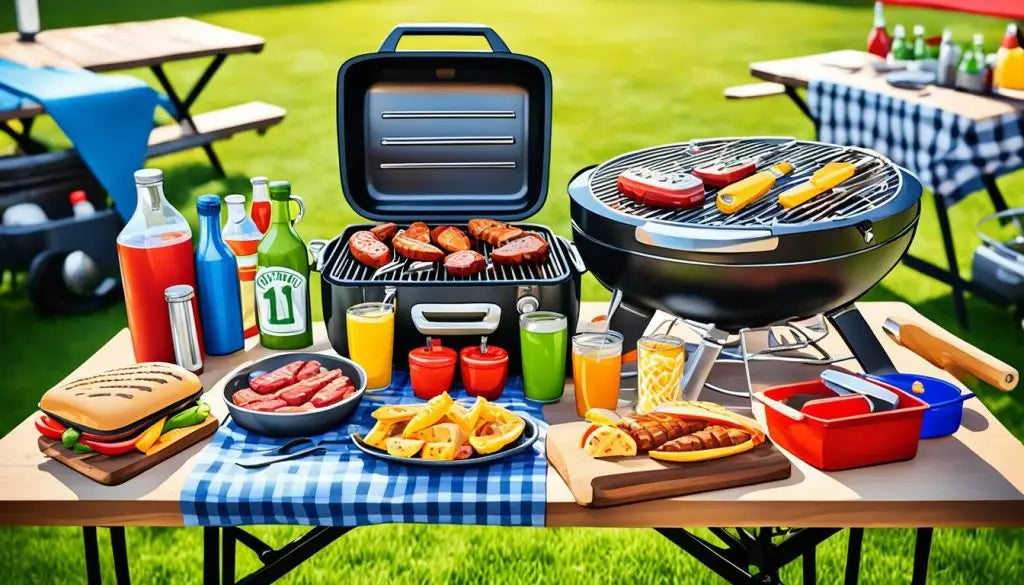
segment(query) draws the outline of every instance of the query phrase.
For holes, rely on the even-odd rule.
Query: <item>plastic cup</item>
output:
[[[568,331],[568,321],[565,315],[546,311],[536,311],[523,314],[520,318],[520,334],[522,369],[524,381],[524,394],[527,399],[542,402],[555,402],[561,399],[565,382],[565,367]]]
[[[381,390],[390,386],[392,374],[392,360],[394,341],[394,305],[377,302],[356,304],[346,311],[349,357],[364,368],[367,375],[367,391]]]
[[[618,404],[621,370],[622,335],[614,331],[596,333],[583,333],[575,335],[572,340],[572,359],[577,415],[581,417],[591,408],[615,409]]]
[[[638,414],[645,414],[666,403],[680,401],[682,397],[682,383],[685,361],[685,345],[683,340],[669,335],[655,335],[641,338],[638,342],[637,375],[637,401],[635,409]]]

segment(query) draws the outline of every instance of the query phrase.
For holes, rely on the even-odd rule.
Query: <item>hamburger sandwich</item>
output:
[[[204,422],[210,414],[209,406],[197,400],[202,392],[202,384],[196,375],[176,365],[156,362],[147,362],[113,369],[65,383],[47,391],[40,400],[39,407],[43,414],[36,422],[37,429],[46,437],[61,440],[65,447],[80,453],[94,451],[108,455],[117,455],[136,450],[146,452],[161,443],[167,443],[168,434],[177,429],[184,429]]]

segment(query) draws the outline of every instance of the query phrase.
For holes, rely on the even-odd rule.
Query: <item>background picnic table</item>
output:
[[[655,0],[624,3],[580,0],[501,2],[384,0],[311,1],[251,0],[183,0],[172,3],[97,0],[87,3],[41,3],[44,29],[185,15],[266,38],[268,47],[258,59],[228,61],[196,106],[199,111],[232,105],[258,85],[260,98],[289,109],[288,120],[267,137],[238,136],[218,148],[231,163],[227,179],[218,179],[200,152],[188,152],[154,161],[166,171],[168,197],[194,222],[194,198],[201,193],[247,192],[249,174],[290,179],[311,208],[299,231],[304,238],[332,237],[358,218],[346,207],[339,188],[334,120],[334,85],[336,68],[349,56],[375,50],[395,23],[419,21],[484,22],[494,27],[515,51],[541,58],[552,69],[555,91],[549,204],[533,219],[569,234],[566,181],[581,167],[632,149],[694,137],[729,135],[790,135],[810,139],[812,127],[783,97],[731,104],[721,98],[721,88],[749,82],[748,62],[863,46],[872,19],[869,1],[812,2],[692,0],[685,5]],[[494,582],[649,582],[664,578],[687,583],[719,583],[718,579],[652,531],[575,529],[541,530],[415,526],[366,527],[348,536],[345,545],[329,548],[284,582],[309,583],[334,581],[342,573],[349,583]],[[0,361],[5,369],[0,434],[32,412],[39,395],[126,324],[122,305],[88,316],[50,320],[34,315],[22,291],[10,291],[6,283],[0,289]],[[936,584],[1015,583],[1024,543],[1021,530],[937,530],[929,573]],[[6,573],[26,583],[82,581],[80,530],[49,528],[0,528]],[[201,534],[197,529],[128,529],[132,572],[140,582],[178,583],[184,574],[199,576]],[[948,287],[899,267],[867,296],[871,300],[904,300],[956,333]],[[909,575],[913,546],[912,531],[867,530],[860,583],[891,583],[894,575]],[[969,301],[974,329],[967,339],[1022,369],[1020,326],[993,306]],[[923,23],[931,35],[950,25],[959,40],[981,30],[993,50],[1002,36],[1004,21],[925,10],[886,8],[889,25]],[[970,197],[951,212],[964,269],[974,246],[973,219],[989,212],[986,197]],[[982,389],[980,398],[1019,437],[1024,437],[1024,393],[1005,395]],[[930,199],[926,197],[914,252],[941,263],[943,255]],[[846,539],[838,536],[819,548],[818,568],[823,583],[841,580]],[[1024,205],[1024,175],[1018,173],[1000,182],[1011,205]],[[193,61],[167,68],[172,80],[192,81],[205,64]],[[299,535],[303,529],[267,528],[259,535],[275,545]],[[41,123],[36,135],[59,145],[63,138],[52,126]],[[14,30],[13,10],[0,10],[0,30]],[[607,296],[588,276],[585,299]],[[240,556],[240,572],[257,566],[253,556]],[[783,570],[783,580],[797,581],[800,567]],[[444,43],[457,48],[479,48],[466,39]],[[319,318],[319,286],[314,284],[314,314]],[[135,73],[155,85],[147,71]],[[413,39],[410,48],[427,41]]]

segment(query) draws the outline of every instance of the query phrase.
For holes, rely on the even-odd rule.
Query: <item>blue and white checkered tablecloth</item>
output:
[[[982,175],[1001,176],[1024,166],[1024,116],[1016,113],[980,121],[902,99],[834,82],[813,80],[809,83],[807,102],[812,115],[819,123],[818,139],[836,144],[872,148],[917,175],[924,185],[943,198],[947,205],[953,205],[972,193],[984,188]]]
[[[426,523],[519,526],[544,526],[547,466],[543,449],[547,425],[542,418],[541,404],[524,401],[521,378],[510,378],[501,398],[496,403],[534,418],[542,434],[529,451],[488,465],[441,469],[389,463],[362,453],[349,440],[327,445],[328,454],[249,470],[234,464],[235,460],[288,441],[250,434],[231,421],[223,425],[201,452],[180,496],[185,525],[224,526],[228,525],[269,524],[359,526],[386,523]],[[371,412],[381,405],[416,402],[406,373],[395,372],[391,389],[365,395],[353,416],[342,427],[312,439],[346,440],[354,430],[366,435],[373,423]],[[467,398],[461,388],[451,394],[457,399]]]

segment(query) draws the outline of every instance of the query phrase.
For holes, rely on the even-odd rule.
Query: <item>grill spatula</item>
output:
[[[764,170],[721,189],[718,193],[716,204],[721,213],[729,214],[736,213],[768,192],[774,186],[777,179],[791,173],[794,165],[786,161],[781,161]]]
[[[823,193],[833,188],[852,177],[859,169],[873,161],[872,157],[864,157],[854,162],[831,162],[814,172],[810,179],[779,194],[778,199],[783,208],[789,209],[798,206]]]

